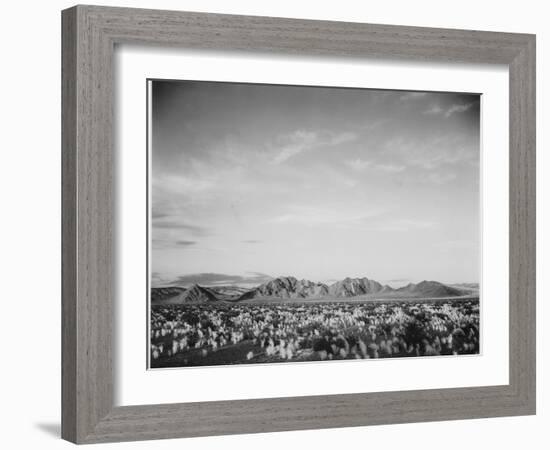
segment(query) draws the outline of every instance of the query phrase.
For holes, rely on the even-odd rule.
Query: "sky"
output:
[[[156,80],[151,82],[151,171],[151,260],[152,285],[225,284],[254,285],[276,276],[293,276],[327,283],[347,277],[366,277],[395,286],[426,280],[454,283],[479,281],[480,261],[479,211],[480,167],[480,95],[474,94],[440,93],[316,87]]]

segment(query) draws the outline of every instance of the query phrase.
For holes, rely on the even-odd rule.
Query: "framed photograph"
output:
[[[62,12],[63,142],[63,207],[62,436],[71,442],[88,443],[200,436],[535,414],[535,39],[534,35],[87,6],[75,6]]]

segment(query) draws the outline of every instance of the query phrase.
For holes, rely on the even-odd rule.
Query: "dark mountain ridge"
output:
[[[168,299],[175,297],[179,295],[187,289],[183,287],[179,287],[172,286],[168,287],[163,287],[151,288],[151,301],[155,303],[161,302]]]
[[[348,277],[341,281],[336,282],[329,287],[329,293],[337,297],[352,297],[360,295],[371,294],[380,292],[384,287],[378,282],[374,280],[370,280],[366,277],[362,278],[350,278]]]
[[[396,292],[411,294],[413,296],[418,296],[430,298],[460,296],[464,295],[463,291],[436,281],[427,281],[425,280],[417,284],[410,283],[406,286],[396,289]]]
[[[328,286],[322,283],[315,283],[308,280],[299,280],[291,276],[279,277],[262,284],[259,286],[248,291],[240,297],[241,300],[262,297],[271,297],[291,299],[300,298],[310,298],[324,296],[328,294]]]
[[[163,291],[164,296],[159,295],[156,291],[162,289],[167,289],[165,288],[151,288],[151,303],[156,305],[175,304],[203,303],[214,302],[220,300],[216,294],[211,290],[209,288],[200,286],[195,284],[187,289],[183,288],[178,289],[182,289],[179,293],[175,293],[173,296],[169,296],[167,291]]]

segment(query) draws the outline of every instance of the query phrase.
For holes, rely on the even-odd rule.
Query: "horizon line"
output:
[[[417,284],[423,282],[434,282],[446,285],[463,285],[474,284],[479,286],[480,281],[454,281],[452,282],[426,278],[417,280],[412,278],[411,279],[405,278],[379,280],[365,276],[347,276],[343,278],[332,278],[325,281],[317,281],[307,278],[301,278],[291,275],[281,275],[274,277],[263,274],[266,278],[264,280],[242,279],[238,281],[234,280],[223,280],[207,282],[190,281],[178,281],[178,279],[170,280],[160,280],[157,284],[150,279],[150,288],[184,287],[194,285],[207,287],[236,286],[242,287],[247,286],[258,286],[277,279],[293,278],[299,281],[307,281],[318,284],[323,284],[329,286],[347,279],[356,280],[366,279],[380,284],[384,287],[393,284],[396,289],[407,286],[411,284]],[[209,272],[195,274],[185,275],[179,277],[191,277],[196,274],[197,278],[206,275],[212,275],[232,277],[240,277],[240,276],[221,274]],[[249,272],[251,273],[260,274],[257,272]]]

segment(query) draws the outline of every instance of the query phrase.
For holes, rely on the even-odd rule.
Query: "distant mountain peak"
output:
[[[299,280],[292,276],[279,277],[262,284],[246,293],[240,299],[246,299],[267,297],[274,298],[285,298],[289,299],[298,298],[312,298],[324,296],[328,294],[328,287],[322,283],[316,283],[305,279]]]
[[[201,286],[197,284],[193,284],[183,295],[184,303],[202,303],[214,301],[218,300],[217,296],[209,289]]]
[[[346,277],[345,279],[336,282],[329,287],[329,293],[337,297],[351,297],[368,294],[373,294],[382,290],[382,285],[376,281],[370,280],[366,277],[360,278],[354,278]]]
[[[217,295],[209,289],[198,285],[197,283],[187,288],[169,288],[153,288],[151,291],[151,302],[154,304],[176,304],[199,303],[205,303],[214,301],[218,301]]]
[[[420,297],[432,298],[439,297],[450,297],[463,295],[463,291],[436,281],[424,280],[416,284],[410,283],[408,285],[398,289],[395,291],[415,294]]]

